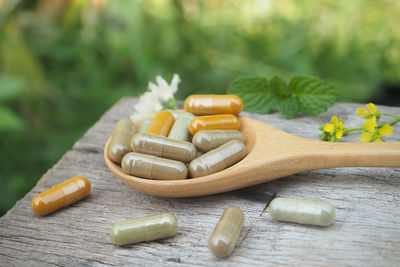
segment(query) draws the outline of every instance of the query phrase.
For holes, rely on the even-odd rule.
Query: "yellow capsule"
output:
[[[195,115],[202,115],[225,114],[233,114],[238,115],[242,111],[243,107],[243,102],[241,98],[235,95],[191,95],[186,99],[184,105],[185,111],[193,113]]]
[[[208,244],[209,249],[215,257],[225,257],[229,256],[232,252],[236,244],[242,228],[244,221],[244,214],[240,208],[235,207],[231,207],[226,209],[223,214],[210,237]]]
[[[136,127],[134,123],[129,119],[122,119],[116,123],[111,139],[110,144],[108,151],[109,158],[116,163],[120,163],[124,155],[130,151],[130,142],[131,138],[136,132]]]
[[[174,122],[174,117],[170,112],[166,111],[159,111],[161,112],[157,113],[148,129],[146,133],[157,135],[166,136],[168,136],[170,130]]]
[[[166,180],[172,180],[185,179],[187,176],[187,169],[186,165],[179,161],[161,158],[150,155],[142,154],[134,152],[129,152],[131,153],[126,154],[122,160],[121,165],[122,169],[125,173],[139,177],[151,179]]]
[[[164,213],[151,216],[130,220],[115,223],[112,227],[110,231],[110,238],[114,244],[121,246],[141,242],[147,242],[155,240],[167,238],[175,235],[177,231],[178,227],[178,223],[176,217],[170,213]]]
[[[240,126],[240,123],[238,119],[235,115],[227,114],[223,114],[225,115],[219,115],[203,116],[197,117],[191,120],[189,127],[189,130],[192,135],[194,135],[201,130],[239,130]]]
[[[171,159],[183,162],[190,162],[196,155],[196,148],[192,143],[156,135],[139,133],[134,136],[131,140],[131,149],[135,152],[153,155],[158,157]]]
[[[91,186],[89,181],[85,177],[81,176],[76,176],[53,187],[37,195],[32,199],[31,204],[32,210],[38,215],[44,216],[59,209],[67,206],[89,195]]]
[[[232,140],[227,143],[215,149],[210,151],[191,161],[189,165],[189,172],[191,177],[199,177],[204,176],[215,173],[224,169],[234,164],[242,159],[246,156],[246,146],[242,141],[238,140]]]
[[[196,133],[193,137],[192,141],[196,148],[202,152],[206,152],[217,147],[230,141],[231,140],[243,140],[243,136],[241,132],[236,130],[203,130]]]

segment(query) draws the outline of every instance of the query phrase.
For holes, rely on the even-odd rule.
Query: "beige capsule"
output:
[[[194,135],[192,141],[196,148],[202,152],[206,152],[217,147],[230,141],[231,140],[239,140],[243,141],[243,136],[241,132],[236,130],[201,130]]]
[[[159,157],[171,159],[176,160],[183,162],[190,162],[196,155],[196,148],[192,143],[179,140],[171,139],[163,136],[155,135],[144,133],[139,133],[134,136],[131,140],[131,149],[135,152],[153,155]]]
[[[131,153],[126,154],[122,160],[121,165],[122,168],[125,173],[139,177],[151,179],[164,180],[172,180],[185,179],[187,176],[187,169],[185,165],[181,162],[173,160],[161,158],[150,155],[142,154],[134,152],[129,152]]]
[[[136,132],[136,127],[134,123],[129,119],[122,119],[116,123],[111,139],[108,151],[109,158],[116,163],[120,163],[124,155],[130,151],[130,142],[131,138]]]
[[[236,244],[242,228],[244,222],[245,216],[241,209],[236,207],[231,207],[226,209],[223,214],[210,237],[208,244],[209,249],[215,257],[225,257],[229,256],[232,252]]]
[[[191,177],[199,177],[204,176],[215,173],[224,169],[234,164],[242,159],[246,156],[246,146],[242,141],[238,140],[232,140],[227,143],[217,148],[210,151],[195,159],[190,162],[189,167],[189,172]]]

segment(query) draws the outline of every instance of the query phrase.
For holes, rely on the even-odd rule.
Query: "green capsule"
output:
[[[299,199],[281,198],[274,198],[269,205],[269,212],[272,218],[278,221],[290,222],[309,225],[324,226],[328,226],[333,223],[336,215],[336,210],[329,202],[316,200]]]
[[[166,111],[170,112],[173,116],[175,120],[183,113],[182,111],[173,109],[166,109]]]
[[[202,130],[198,132],[193,136],[192,143],[195,145],[197,149],[203,152],[206,152],[215,148],[232,140],[238,140],[243,141],[243,136],[241,132],[236,130]]]
[[[190,136],[189,127],[191,121],[195,116],[192,114],[188,112],[183,112],[185,113],[181,113],[175,121],[172,127],[168,136],[169,138],[174,139],[185,141],[189,141],[190,140]]]
[[[177,231],[178,227],[177,219],[170,213],[165,213],[131,220],[128,220],[116,223],[113,225],[110,231],[110,237],[113,243],[120,246],[142,242],[147,242],[155,240],[167,238],[175,235]]]
[[[120,163],[124,155],[130,151],[130,142],[131,138],[136,132],[136,127],[134,123],[129,119],[122,119],[116,123],[111,139],[108,151],[109,158],[116,163]]]
[[[240,208],[235,207],[231,207],[226,209],[223,214],[210,237],[208,244],[209,249],[215,257],[225,257],[229,256],[232,252],[236,244],[242,228],[244,221],[244,214]]]
[[[149,155],[131,152],[126,154],[122,160],[121,165],[122,169],[125,173],[139,177],[151,179],[164,180],[172,180],[185,179],[187,176],[187,169],[186,165],[181,162],[173,160],[161,158]]]
[[[141,133],[145,133],[151,124],[153,120],[152,118],[147,118],[143,120],[140,125],[139,130],[138,132]]]
[[[234,164],[242,159],[246,156],[246,146],[242,141],[238,140],[232,140],[227,143],[217,148],[210,151],[195,159],[190,162],[189,167],[189,172],[191,177],[199,177],[204,176],[215,173],[224,169]]]
[[[183,162],[190,162],[196,155],[196,148],[192,143],[173,139],[167,137],[156,135],[144,133],[139,133],[134,136],[131,140],[131,149],[136,152],[141,153],[153,155],[159,157],[171,159]]]

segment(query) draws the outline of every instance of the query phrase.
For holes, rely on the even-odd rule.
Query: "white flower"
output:
[[[178,85],[180,81],[179,75],[175,74],[174,75],[170,85],[160,76],[157,76],[156,79],[157,84],[150,82],[148,86],[148,91],[141,95],[137,103],[134,107],[134,113],[129,117],[134,121],[144,117],[148,117],[153,115],[160,111],[163,108],[162,103],[166,102],[169,99],[173,98],[178,89]]]
[[[160,76],[157,76],[156,79],[157,84],[155,84],[151,82],[149,82],[148,88],[149,88],[151,92],[153,92],[164,102],[171,98],[173,98],[173,95],[177,92],[178,88],[178,84],[180,83],[180,79],[178,74],[174,74],[173,78],[170,85]]]

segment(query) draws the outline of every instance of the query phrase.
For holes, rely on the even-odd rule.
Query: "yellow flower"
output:
[[[341,118],[339,122],[339,120],[336,116],[332,116],[331,121],[333,123],[329,124],[326,124],[323,129],[325,132],[332,133],[332,131],[335,135],[336,139],[340,139],[343,135],[343,121]]]
[[[357,116],[362,116],[367,119],[369,119],[373,117],[375,117],[378,119],[380,118],[381,114],[381,112],[377,111],[376,108],[375,104],[371,103],[370,103],[366,105],[368,109],[368,110],[364,108],[358,108],[357,111]]]
[[[385,125],[380,128],[377,126],[376,117],[374,116],[364,122],[363,127],[366,131],[361,134],[361,141],[364,142],[382,142],[381,138],[379,137],[389,135],[393,133],[393,128],[388,124]]]

